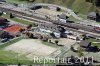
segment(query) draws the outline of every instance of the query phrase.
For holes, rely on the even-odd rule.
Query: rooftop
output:
[[[8,22],[7,19],[0,17],[0,23]]]
[[[23,26],[18,25],[15,25],[8,27],[3,30],[5,31],[15,35],[19,32],[19,30],[23,28]]]
[[[80,46],[83,47],[89,47],[90,45],[90,43],[82,40],[80,43]]]
[[[59,31],[57,25],[50,23],[42,23],[40,24],[39,24],[38,28],[39,28],[52,31],[54,32],[58,32],[59,34]]]

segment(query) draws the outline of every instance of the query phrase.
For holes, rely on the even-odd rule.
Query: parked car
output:
[[[3,43],[9,41],[9,39],[7,38],[3,39],[1,42]]]

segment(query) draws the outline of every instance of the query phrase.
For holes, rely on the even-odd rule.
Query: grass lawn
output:
[[[19,63],[22,64],[27,64],[25,65],[34,64],[44,64],[44,60],[47,60],[45,59],[41,59],[36,61],[28,59],[28,58],[23,55],[18,56],[18,54],[13,52],[6,51],[2,50],[0,50],[0,64],[14,64],[14,65]],[[52,58],[50,62],[48,61],[45,62],[45,64],[50,64],[50,65],[55,63],[53,61]],[[41,62],[38,62],[39,61]]]
[[[21,54],[18,58],[18,54],[10,51],[4,51],[4,49],[5,47],[15,43],[23,38],[20,38],[22,37],[18,38],[17,38],[7,42],[0,46],[0,63],[3,64],[18,64],[18,59],[19,57],[19,62],[22,64],[28,64],[29,63],[30,64],[31,63],[30,60],[25,60],[28,59],[24,56],[21,56]]]
[[[18,57],[18,53],[16,53],[12,51],[5,51],[4,48],[19,41],[23,38],[18,38],[16,39],[15,39],[4,44],[0,46],[0,63],[3,64],[19,64],[17,63],[26,64],[43,64],[44,62],[44,60],[47,60],[45,58],[41,59],[40,57],[41,61],[39,63],[38,60],[34,62],[32,61],[35,59],[31,60],[26,57],[26,55],[19,55]],[[46,45],[47,45],[57,48],[59,47],[55,45],[48,45],[50,44],[46,42],[42,42]],[[50,63],[49,61],[46,61],[46,64],[51,64],[49,65],[54,64],[53,60],[51,59]]]
[[[77,23],[78,22],[80,21],[72,16],[68,16],[70,17],[68,19]]]
[[[16,0],[5,0],[9,3],[18,3],[16,4],[26,3],[26,1]]]
[[[86,39],[86,41],[91,42],[100,42],[100,40],[95,40],[97,39],[88,38],[90,39]]]
[[[93,46],[96,46],[100,48],[100,43],[92,43]]]
[[[24,56],[26,55],[18,55],[18,53],[16,53],[9,51],[11,52],[8,51],[0,50],[0,64],[15,64],[13,65],[20,63],[20,64],[24,64],[28,65],[31,64],[44,64],[44,61],[44,59],[42,59],[35,61],[31,60],[26,57]],[[53,60],[52,59],[49,63],[49,61],[45,63],[46,64],[51,64],[49,65],[54,64]],[[47,59],[45,59],[45,60],[46,60]],[[41,62],[38,62],[39,61]]]
[[[62,47],[55,45],[57,44],[54,44],[47,42],[42,41],[42,44],[49,46],[56,48],[60,48]]]
[[[19,64],[17,63],[26,64],[43,64],[44,62],[44,57],[42,60],[40,57],[41,61],[39,63],[38,61],[40,60],[38,60],[34,62],[32,61],[35,59],[31,60],[26,57],[26,55],[19,55],[21,54],[17,55],[19,54],[12,51],[5,51],[4,49],[5,47],[15,43],[16,42],[22,39],[23,38],[19,38],[14,40],[13,40],[4,44],[0,46],[0,64]],[[54,64],[53,60],[49,61],[51,62],[47,61],[46,64]],[[45,58],[45,60],[46,60],[46,59]]]
[[[78,16],[84,19],[87,19],[87,15],[82,14],[78,14]]]
[[[18,37],[20,38],[16,38],[11,40],[7,42],[2,45],[0,45],[0,49],[1,49],[12,44],[17,42],[18,41],[22,39],[22,37]]]
[[[23,55],[18,56],[18,54],[13,52],[9,51],[0,50],[0,63],[3,64],[18,64],[19,61],[21,64],[28,64],[33,63],[29,60]]]
[[[32,24],[33,28],[34,27],[38,26],[36,24],[26,20],[17,18],[18,17],[12,18],[10,18],[9,15],[9,14],[4,15],[4,13],[1,17],[8,19],[10,19],[14,21],[19,23],[27,25]]]
[[[26,25],[33,24],[32,22],[26,21],[22,19],[14,18],[11,19],[15,21]]]
[[[100,40],[97,40],[89,38],[90,39],[86,39],[86,41],[91,42],[100,42]],[[93,46],[98,46],[100,49],[100,43],[92,43]]]
[[[23,24],[27,25],[32,24],[34,23],[21,19],[17,18],[18,17],[12,18],[10,18],[9,15],[9,14],[4,15],[4,13],[1,17],[8,19],[10,19],[17,22]]]
[[[100,24],[100,22],[96,22],[99,24]]]

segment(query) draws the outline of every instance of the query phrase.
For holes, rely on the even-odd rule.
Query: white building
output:
[[[52,33],[56,36],[55,37],[59,38],[60,36],[60,31],[58,29],[57,25],[50,23],[42,23],[38,25],[39,30],[44,33],[50,33],[48,34]]]
[[[67,16],[65,15],[67,14],[60,14],[62,15],[58,15],[59,19],[59,21],[63,22],[61,23],[66,23],[67,22],[69,17]]]

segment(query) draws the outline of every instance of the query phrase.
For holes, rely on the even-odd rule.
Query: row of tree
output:
[[[19,0],[21,1],[25,1],[34,2],[36,0]]]
[[[86,2],[90,2],[95,6],[100,6],[100,0],[86,0]]]

